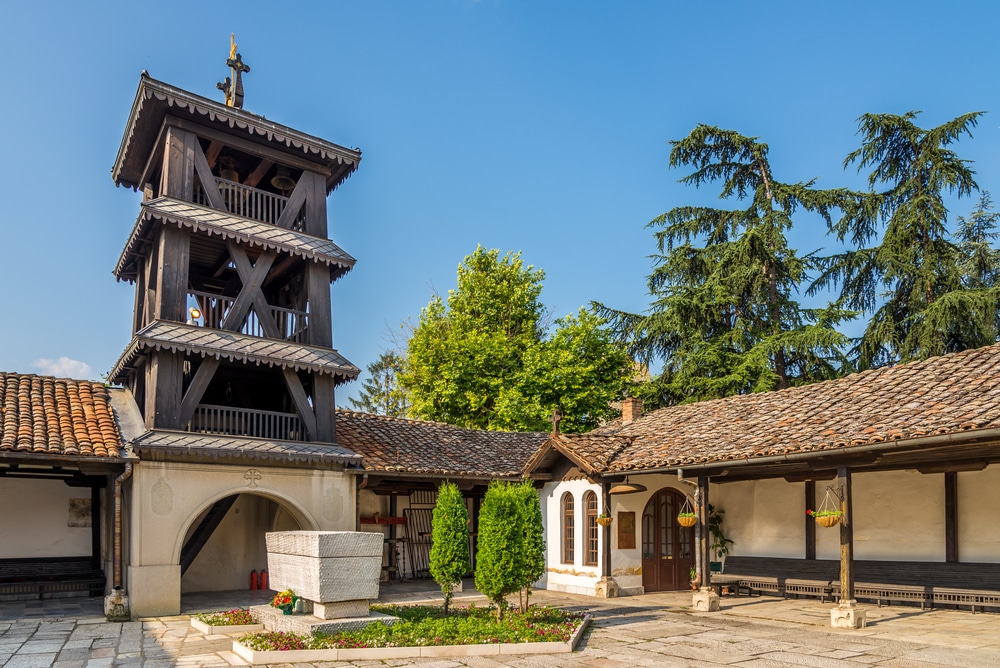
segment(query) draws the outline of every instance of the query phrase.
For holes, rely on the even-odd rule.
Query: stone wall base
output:
[[[369,600],[365,599],[360,600],[342,601],[325,603],[313,602],[312,607],[312,615],[318,618],[326,620],[359,617],[363,617],[367,618],[369,614]]]

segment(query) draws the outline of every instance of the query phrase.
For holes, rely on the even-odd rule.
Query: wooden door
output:
[[[646,592],[688,589],[690,581],[689,572],[694,563],[694,529],[682,527],[675,520],[684,502],[684,496],[672,488],[664,488],[655,493],[647,503],[642,516],[642,568],[643,586]]]

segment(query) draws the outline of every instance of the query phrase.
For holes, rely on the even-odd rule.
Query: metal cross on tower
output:
[[[244,92],[242,81],[242,73],[250,73],[250,67],[243,62],[241,54],[237,53],[237,46],[234,33],[232,33],[229,57],[225,63],[231,68],[231,76],[226,78],[224,82],[216,83],[217,88],[225,93],[227,107],[243,108]]]

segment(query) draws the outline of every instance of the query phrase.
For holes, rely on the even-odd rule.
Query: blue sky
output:
[[[133,286],[115,283],[111,271],[138,213],[139,195],[114,186],[109,175],[142,69],[159,80],[216,99],[231,31],[252,71],[244,77],[248,111],[363,152],[360,170],[329,199],[331,237],[359,260],[356,268],[333,286],[335,346],[360,368],[373,361],[408,317],[414,322],[432,294],[454,287],[456,265],[477,246],[523,251],[523,260],[546,271],[543,299],[557,318],[595,300],[627,310],[643,310],[653,242],[647,221],[676,205],[713,202],[716,192],[682,187],[667,165],[669,145],[702,121],[759,136],[770,145],[775,177],[789,182],[817,177],[821,186],[860,186],[861,178],[841,167],[844,156],[857,145],[855,119],[863,113],[921,110],[925,128],[975,109],[991,112],[957,150],[974,164],[981,187],[1000,193],[1000,91],[995,33],[999,11],[993,2],[675,2],[537,2],[444,0],[431,2],[17,3],[5,8],[0,45],[0,126],[5,131],[0,166],[0,249],[0,370],[96,377],[110,368],[129,340]],[[803,218],[791,241],[802,251],[834,247],[822,224]],[[967,214],[973,202],[961,201],[953,213]],[[360,384],[341,389],[339,403]]]

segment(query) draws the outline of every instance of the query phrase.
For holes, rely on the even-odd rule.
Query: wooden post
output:
[[[100,502],[101,498],[100,489],[97,485],[91,485],[91,528],[92,556],[91,567],[96,570],[103,568],[101,550],[101,511]]]
[[[804,518],[805,524],[805,558],[808,560],[816,560],[816,520],[807,514]],[[814,506],[815,502],[815,481],[805,481],[805,498],[806,510],[811,509],[815,510]]]
[[[606,578],[610,578],[612,574],[611,559],[611,547],[612,525],[602,526],[602,538],[603,542],[602,559],[602,575]],[[610,497],[609,495],[610,483],[605,481],[602,484],[602,510],[606,510],[610,515]]]
[[[958,541],[957,476],[957,472],[944,472],[945,494],[945,516],[946,562],[959,562]]]
[[[698,517],[700,530],[699,551],[702,569],[701,578],[701,587],[705,589],[711,587],[711,572],[710,535],[708,526],[709,504],[709,478],[705,476],[698,477],[699,499]]]
[[[837,478],[841,496],[840,551],[841,568],[840,577],[841,597],[840,602],[845,603],[854,600],[853,542],[853,530],[851,472],[848,467],[839,467]]]

